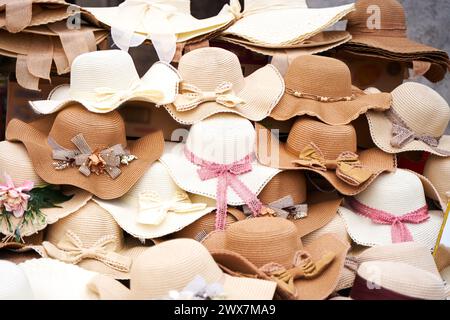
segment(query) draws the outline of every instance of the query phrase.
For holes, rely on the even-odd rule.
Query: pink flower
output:
[[[22,217],[27,209],[28,205],[28,201],[31,196],[23,192],[33,190],[34,184],[32,181],[25,181],[22,185],[16,188],[10,176],[6,174],[4,174],[6,183],[5,185],[0,184],[0,208],[3,207],[9,212],[11,212],[17,218]]]

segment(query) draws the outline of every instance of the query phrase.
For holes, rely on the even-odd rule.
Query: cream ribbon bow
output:
[[[143,192],[138,195],[139,207],[139,214],[137,218],[137,223],[152,225],[160,225],[167,217],[170,212],[182,214],[191,213],[205,209],[208,206],[204,203],[192,203],[189,198],[186,192],[180,190],[175,193],[171,199],[164,201],[159,193],[154,191]]]
[[[67,230],[61,241],[56,245],[55,245],[45,240],[42,244],[48,255],[50,257],[67,263],[76,264],[86,259],[94,259],[99,261],[111,268],[123,272],[129,272],[132,262],[131,258],[119,254],[115,252],[117,243],[117,238],[112,235],[107,235],[100,238],[90,247],[85,247],[83,243],[77,234],[71,230]]]
[[[245,101],[236,95],[232,89],[233,87],[232,83],[226,81],[219,84],[214,91],[204,91],[192,84],[182,82],[180,85],[179,93],[173,103],[177,111],[181,112],[191,110],[197,107],[204,102],[215,102],[228,108],[240,107],[246,103]]]

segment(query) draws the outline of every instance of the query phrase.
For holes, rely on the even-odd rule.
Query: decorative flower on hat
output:
[[[20,186],[16,187],[13,182],[11,177],[9,175],[5,174],[6,185],[0,185],[0,208],[4,207],[7,212],[11,212],[16,218],[21,218],[28,206],[28,202],[30,195],[24,192],[33,190],[34,184],[32,181],[26,181]]]

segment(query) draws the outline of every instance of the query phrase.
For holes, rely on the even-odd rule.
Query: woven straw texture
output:
[[[2,284],[0,288],[0,298],[2,301],[9,300],[30,300],[34,298],[32,290],[30,284],[24,271],[14,263],[9,261],[0,260],[0,280]]]
[[[319,238],[327,234],[332,234],[336,236],[340,240],[346,243],[351,244],[351,239],[347,232],[344,222],[341,216],[336,213],[332,219],[332,220],[327,223],[322,227],[302,237],[302,241],[305,246],[309,245]]]
[[[434,189],[429,187],[430,186],[425,186],[425,192],[427,196],[439,202],[443,210],[445,210],[448,202],[449,198],[446,193],[450,190],[450,158],[442,157],[434,155],[430,155],[425,165],[424,171],[424,175],[438,191],[438,196],[434,191]]]

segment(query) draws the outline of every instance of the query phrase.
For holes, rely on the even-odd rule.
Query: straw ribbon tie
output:
[[[217,200],[216,221],[215,226],[216,230],[224,230],[226,225],[227,203],[227,190],[230,186],[236,193],[246,204],[250,209],[254,216],[258,215],[263,207],[261,202],[251,190],[241,181],[236,176],[252,171],[251,160],[252,162],[252,156],[248,155],[242,159],[230,164],[220,164],[204,160],[197,157],[186,148],[185,149],[185,155],[189,161],[201,167],[197,171],[199,176],[202,181],[218,178],[217,187]]]
[[[370,219],[375,223],[380,224],[391,225],[391,238],[393,243],[406,242],[413,241],[413,238],[408,228],[405,223],[419,224],[429,219],[428,207],[426,205],[416,210],[400,216],[396,216],[390,213],[369,207],[352,198],[346,199],[351,208],[358,214],[366,217]]]
[[[288,196],[283,197],[264,206],[260,212],[260,216],[267,216],[287,218],[292,218],[296,220],[306,217],[308,208],[307,204],[295,204],[293,199],[291,195],[286,195]],[[248,215],[252,212],[250,210],[246,204],[243,208],[243,212]]]
[[[354,186],[358,186],[367,181],[372,175],[370,171],[363,167],[358,155],[349,151],[343,152],[334,160],[330,160],[326,159],[321,151],[314,143],[309,143],[301,152],[298,159],[291,162],[302,167],[306,167],[322,171],[335,170],[337,177],[348,184]]]
[[[0,6],[5,4],[5,25],[7,30],[12,33],[16,33],[21,31],[27,27],[31,23],[32,19],[32,0],[0,0]]]
[[[49,257],[65,262],[73,264],[77,264],[83,260],[88,259],[94,259],[103,263],[113,269],[123,272],[129,272],[132,263],[131,258],[121,255],[115,252],[117,238],[112,235],[107,235],[100,238],[90,247],[85,247],[83,243],[77,234],[71,230],[67,230],[62,240],[56,245],[46,241],[42,243]]]
[[[110,109],[112,104],[120,103],[128,99],[136,96],[143,97],[153,101],[160,101],[164,98],[164,94],[161,91],[144,87],[141,82],[135,82],[130,88],[123,90],[119,90],[112,88],[107,87],[103,87],[95,88],[95,93],[97,102],[108,102],[107,106],[103,108],[97,107],[99,109]]]
[[[218,85],[214,91],[204,91],[192,84],[186,83],[180,83],[180,93],[173,104],[176,107],[177,111],[187,111],[195,108],[205,102],[215,102],[228,108],[240,107],[246,103],[245,101],[237,96],[232,89],[232,83],[225,81]]]

